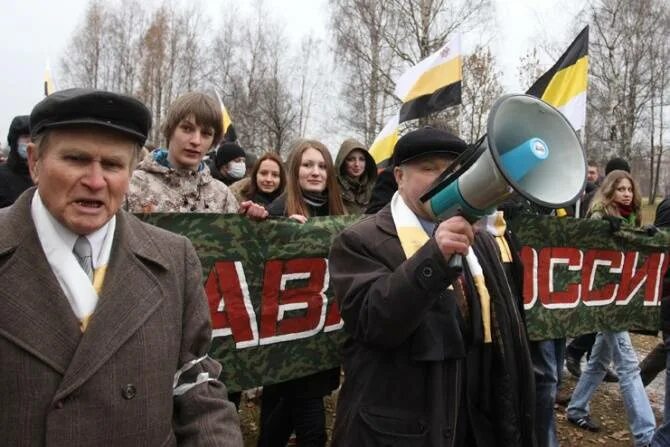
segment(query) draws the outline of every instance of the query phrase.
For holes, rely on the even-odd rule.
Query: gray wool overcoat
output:
[[[30,211],[34,188],[25,192],[13,206],[0,211],[0,444],[11,446],[187,446],[242,446],[242,439],[235,407],[227,400],[225,386],[217,380],[202,382],[181,395],[173,396],[173,382],[176,371],[189,361],[203,357],[209,349],[211,333],[210,317],[201,282],[201,266],[191,243],[185,238],[151,226],[122,211],[118,212],[114,243],[100,299],[86,331],[81,333],[78,321],[49,266],[35,230]],[[207,373],[211,379],[219,377],[220,365],[207,357],[181,376],[180,383],[195,383],[197,375]]]

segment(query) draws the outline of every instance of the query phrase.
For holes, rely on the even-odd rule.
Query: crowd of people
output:
[[[301,223],[315,217],[360,214],[362,219],[336,236],[329,255],[329,273],[346,334],[341,367],[263,387],[258,445],[284,447],[292,436],[298,446],[324,446],[328,442],[324,397],[339,389],[331,446],[558,446],[554,415],[564,364],[579,379],[573,394],[564,398],[568,421],[581,429],[599,431],[588,404],[602,380],[618,381],[635,446],[670,446],[670,424],[657,428],[644,386],[665,367],[667,349],[662,342],[641,369],[628,332],[605,331],[576,338],[566,347],[565,339],[532,341],[527,338],[521,293],[522,267],[515,239],[507,227],[502,209],[473,224],[459,215],[435,223],[419,197],[469,145],[449,131],[426,127],[408,132],[397,141],[389,167],[380,173],[366,146],[353,138],[343,141],[335,158],[321,141],[299,138],[289,149],[286,161],[272,151],[255,156],[235,141],[224,141],[220,104],[205,93],[186,92],[171,104],[162,128],[163,144],[148,151],[146,140],[153,121],[144,104],[124,95],[88,89],[69,89],[45,97],[27,116],[17,116],[9,126],[9,156],[0,169],[0,278],[5,286],[0,292],[0,394],[0,427],[7,445],[129,446],[146,445],[242,445],[239,417],[240,392],[229,395],[219,378],[220,364],[207,356],[212,329],[197,256],[189,240],[141,222],[131,214],[156,212],[242,214],[255,221],[282,216]],[[641,192],[624,159],[612,159],[601,179],[597,164],[588,162],[586,193],[564,215],[612,220],[634,227],[641,225]],[[670,225],[670,204],[666,199],[658,206],[655,224],[660,228]],[[664,336],[670,336],[670,309],[663,299]],[[458,256],[468,260],[459,265],[450,262]],[[666,413],[670,418],[670,391],[666,399]]]

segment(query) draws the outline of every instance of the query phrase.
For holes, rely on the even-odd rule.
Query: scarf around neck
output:
[[[419,219],[416,215],[406,204],[400,194],[396,191],[391,200],[391,213],[401,245],[406,258],[413,256],[430,238],[424,229]],[[463,257],[472,276],[476,292],[479,296],[479,302],[481,309],[481,313],[484,343],[492,343],[491,326],[491,320],[490,297],[484,278],[482,268],[473,250],[469,249],[467,255]]]
[[[302,190],[302,194],[304,199],[306,203],[315,208],[319,208],[327,204],[328,198],[326,191],[322,193],[318,193],[310,192]]]
[[[115,231],[115,216],[108,222],[107,229],[98,256],[93,258],[93,283],[81,267],[72,250],[78,236],[72,233],[56,220],[47,209],[36,191],[31,204],[31,212],[40,243],[42,247],[49,265],[55,276],[75,315],[80,320],[80,330],[84,332],[96,307],[103,284],[111,252],[113,239]]]
[[[170,169],[179,170],[179,168],[176,168],[171,165],[168,158],[168,149],[160,148],[155,150],[152,154],[153,159],[160,165]],[[198,166],[197,172],[201,172],[205,166],[205,162],[201,161]]]

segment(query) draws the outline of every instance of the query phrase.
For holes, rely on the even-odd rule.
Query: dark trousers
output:
[[[659,373],[665,369],[666,365],[666,349],[663,342],[659,342],[647,355],[640,363],[640,374],[645,387],[654,380]]]
[[[590,333],[581,335],[575,338],[567,345],[566,350],[566,355],[568,355],[580,361],[586,352],[590,357],[590,353],[596,338],[596,333]]]
[[[539,447],[559,447],[555,425],[554,405],[557,391],[561,381],[561,374],[563,366],[565,345],[565,339],[553,339],[555,340],[534,341],[530,343],[530,349],[534,372],[536,390],[535,425],[535,432]]]
[[[327,437],[325,427],[325,412],[323,397],[297,397],[289,395],[276,385],[264,386],[261,409],[260,434],[257,447],[285,447],[292,432],[296,432],[297,447],[325,447]]]

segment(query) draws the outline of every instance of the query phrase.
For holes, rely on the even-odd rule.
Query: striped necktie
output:
[[[93,280],[92,248],[90,243],[86,237],[80,236],[76,241],[73,248],[73,252],[79,263],[81,267],[87,275],[92,282]]]

